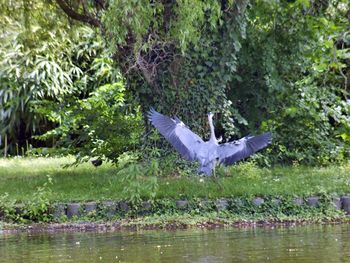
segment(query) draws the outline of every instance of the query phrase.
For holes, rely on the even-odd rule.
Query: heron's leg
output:
[[[216,166],[217,162],[215,161],[213,161],[213,178],[215,182],[220,188],[221,191],[225,190],[224,189],[219,177],[217,176],[216,175]]]
[[[215,160],[213,161],[211,162],[213,163],[210,163],[212,171],[213,171],[213,178],[216,178],[216,164]]]
[[[225,176],[228,176],[229,175],[228,166],[225,166],[224,168],[225,172]]]
[[[222,183],[221,182],[220,178],[215,176],[213,176],[213,178],[214,182],[218,185],[221,191],[225,190],[224,189],[224,187]]]

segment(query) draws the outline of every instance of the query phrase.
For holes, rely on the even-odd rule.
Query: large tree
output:
[[[113,57],[121,69],[123,74],[126,78],[128,87],[140,101],[144,114],[152,106],[156,106],[166,113],[185,115],[195,126],[198,132],[202,133],[206,130],[201,128],[205,123],[203,116],[209,110],[215,110],[222,113],[229,129],[231,115],[235,112],[230,111],[230,102],[226,99],[225,92],[228,83],[232,78],[235,70],[236,52],[240,49],[239,44],[240,35],[244,26],[242,22],[249,0],[227,1],[208,0],[182,1],[167,0],[151,1],[105,1],[101,0],[95,1],[84,0],[79,2],[62,0],[55,1],[70,18],[90,25],[100,30],[114,53]],[[229,41],[222,41],[223,37]]]

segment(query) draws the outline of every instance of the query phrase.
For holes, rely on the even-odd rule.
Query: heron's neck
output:
[[[211,134],[210,137],[210,141],[218,142],[217,141],[215,134],[214,127],[213,123],[212,118],[210,115],[208,118],[210,129]]]

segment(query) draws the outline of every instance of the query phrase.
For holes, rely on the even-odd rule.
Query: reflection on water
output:
[[[350,225],[336,225],[302,226],[286,228],[277,228],[273,229],[267,228],[200,230],[158,231],[149,231],[134,233],[74,233],[40,234],[30,235],[26,234],[12,235],[0,235],[0,262],[17,262],[136,262],[280,262],[350,262]]]

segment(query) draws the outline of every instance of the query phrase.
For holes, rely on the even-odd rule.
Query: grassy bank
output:
[[[243,163],[220,172],[221,176],[218,182],[210,178],[203,178],[196,175],[190,176],[178,176],[158,177],[158,187],[156,199],[209,198],[252,196],[308,196],[322,194],[335,194],[340,195],[350,193],[350,164],[341,166],[321,167],[308,167],[300,166],[278,167],[266,169],[258,168],[250,163]],[[118,169],[108,163],[96,168],[89,163],[83,164],[77,167],[62,168],[64,165],[73,162],[71,158],[16,158],[14,159],[0,159],[0,194],[8,193],[8,198],[19,201],[30,201],[39,188],[48,181],[48,175],[52,180],[48,197],[52,201],[73,201],[96,200],[111,200],[129,199],[128,194],[122,190],[128,185],[118,173]],[[141,180],[147,180],[146,176]]]

